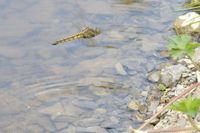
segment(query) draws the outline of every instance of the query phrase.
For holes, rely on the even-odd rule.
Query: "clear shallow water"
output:
[[[162,0],[144,0],[130,5],[118,4],[120,1],[104,0],[60,0],[56,1],[50,0],[23,0],[19,1],[5,0],[0,0],[0,38],[1,42],[0,47],[0,99],[0,128],[1,132],[67,132],[71,133],[76,132],[86,132],[98,130],[100,132],[120,132],[124,131],[130,126],[136,127],[138,123],[133,117],[133,112],[127,109],[127,103],[131,100],[138,97],[138,92],[150,84],[146,81],[146,76],[147,72],[152,70],[155,66],[164,60],[157,55],[156,51],[165,46],[165,38],[172,34],[172,22],[179,13],[173,11],[173,7],[179,6],[184,1]],[[86,26],[98,27],[102,29],[103,33],[92,40],[96,47],[90,47],[90,41],[74,41],[63,45],[55,46],[49,45],[53,42],[58,39],[80,31],[80,28]],[[121,63],[126,71],[128,75],[121,75],[116,72],[115,64]],[[110,85],[113,89],[103,88]],[[104,46],[112,46],[116,48],[107,48]]]

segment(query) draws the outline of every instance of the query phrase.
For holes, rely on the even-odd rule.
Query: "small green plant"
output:
[[[190,57],[191,58],[194,52],[195,48],[199,47],[200,45],[200,43],[194,42],[193,43],[192,38],[191,36],[186,34],[181,34],[183,35],[178,35],[174,37],[170,38],[168,46],[167,45],[169,52],[170,56],[174,59],[178,59],[186,55]]]
[[[163,92],[167,89],[165,85],[161,83],[158,85],[159,90]]]
[[[188,119],[191,124],[196,130],[200,131],[200,129],[196,124],[193,119],[194,118],[195,118],[198,112],[200,104],[200,99],[189,97],[188,98],[181,100],[175,103],[171,106],[170,105],[170,109],[177,111],[179,111],[186,114],[188,118]]]
[[[189,0],[185,5],[186,7],[192,10],[193,9],[199,9],[200,7],[200,0]]]
[[[180,9],[175,11],[184,11],[189,10],[187,11],[191,10],[190,11],[198,12],[199,14],[200,10],[200,0],[188,0],[184,5],[184,7],[187,9]]]

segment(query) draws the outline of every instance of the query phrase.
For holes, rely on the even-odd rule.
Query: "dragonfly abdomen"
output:
[[[83,35],[81,34],[75,34],[77,35],[73,35],[69,37],[68,37],[58,40],[54,43],[51,45],[55,45],[67,42],[72,41],[78,39],[83,38]]]

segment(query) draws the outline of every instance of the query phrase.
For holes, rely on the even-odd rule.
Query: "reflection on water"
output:
[[[145,0],[126,6],[117,4],[118,2],[110,0],[75,0],[61,0],[57,1],[51,0],[23,0],[19,1],[1,0],[0,5],[1,10],[0,15],[0,37],[1,41],[0,48],[0,93],[0,128],[1,132],[13,132],[17,133],[28,132],[55,132],[59,133],[94,132],[120,132],[124,131],[131,125],[135,127],[139,123],[131,117],[133,112],[127,109],[127,103],[138,96],[137,92],[149,85],[145,78],[148,71],[151,71],[161,60],[155,51],[164,46],[165,43],[163,37],[167,37],[170,33],[171,23],[178,14],[173,12],[173,6],[179,5],[178,1],[168,0]],[[51,43],[58,38],[79,31],[76,25],[86,25],[88,26],[97,27],[103,30],[102,34],[94,38],[93,41],[97,47],[88,47],[89,41],[77,41],[71,42],[65,45],[52,46]],[[105,48],[110,45],[116,49]],[[120,64],[120,68],[116,68],[116,64]],[[127,73],[122,74],[121,69]]]

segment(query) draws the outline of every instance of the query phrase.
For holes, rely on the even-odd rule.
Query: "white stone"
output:
[[[174,25],[177,33],[178,31],[179,35],[181,33],[191,33],[200,32],[200,15],[195,12],[190,12],[185,14],[181,16],[180,16],[175,20]]]
[[[187,13],[185,15],[179,16],[179,18],[184,20],[182,24],[183,27],[190,25],[191,25],[191,26],[195,31],[199,26],[199,22],[197,21],[200,21],[200,15],[195,12],[191,12]],[[195,24],[192,24],[193,23]]]

